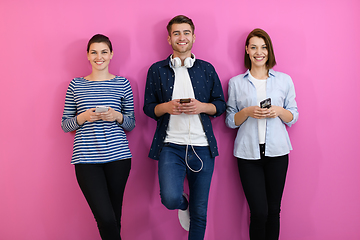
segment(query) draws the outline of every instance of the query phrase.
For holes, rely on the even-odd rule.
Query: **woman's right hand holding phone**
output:
[[[235,123],[235,125],[239,126],[240,125],[249,117],[255,118],[257,119],[261,119],[269,117],[270,111],[268,108],[261,108],[258,106],[252,106],[244,108],[243,109],[236,113],[234,117]]]
[[[89,122],[93,122],[101,119],[101,114],[95,112],[96,108],[91,108],[82,113],[77,116],[77,122],[79,125],[83,125],[86,121]]]
[[[260,119],[268,118],[270,113],[270,110],[267,108],[261,108],[258,106],[252,106],[247,108],[246,109],[246,115],[253,118]]]

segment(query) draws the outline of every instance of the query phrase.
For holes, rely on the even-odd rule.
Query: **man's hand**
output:
[[[159,117],[165,114],[166,113],[168,113],[172,115],[178,115],[182,113],[183,112],[179,111],[180,101],[180,99],[176,99],[171,101],[159,104],[155,107],[154,111],[156,116]]]
[[[182,113],[194,115],[195,114],[206,113],[210,115],[212,115],[216,114],[216,106],[210,103],[204,103],[192,98],[190,102],[191,103],[184,103],[180,104],[179,109],[180,112]]]

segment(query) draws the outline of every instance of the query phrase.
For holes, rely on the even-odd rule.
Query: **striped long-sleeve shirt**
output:
[[[70,83],[66,94],[65,103],[61,126],[65,132],[76,131],[74,142],[72,159],[71,164],[86,163],[102,163],[131,158],[132,156],[129,149],[127,139],[124,130],[131,131],[135,126],[135,122],[133,96],[130,84],[128,80],[119,76],[110,80],[102,81],[89,81],[83,78],[75,78]],[[76,123],[77,115],[86,111],[87,109],[96,107],[97,106],[108,106],[123,114],[123,123],[119,124],[116,120],[112,122],[100,120],[93,122],[86,122],[80,126]]]

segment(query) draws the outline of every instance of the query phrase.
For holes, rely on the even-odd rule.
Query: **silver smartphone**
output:
[[[96,108],[95,112],[99,113],[106,112],[108,111],[109,107],[105,106],[96,106]]]

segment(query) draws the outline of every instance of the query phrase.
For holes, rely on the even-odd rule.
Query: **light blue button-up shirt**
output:
[[[257,97],[256,88],[249,78],[249,70],[244,74],[239,75],[230,79],[228,90],[228,98],[226,114],[226,125],[231,128],[238,128],[234,146],[234,156],[240,158],[252,160],[260,159],[260,154],[257,119],[249,117],[239,126],[236,126],[234,118],[235,114],[244,108],[257,105]],[[267,79],[266,94],[271,100],[272,105],[280,106],[291,112],[293,116],[292,122],[284,123],[279,117],[273,118],[267,118],[266,133],[266,140],[265,156],[275,157],[288,154],[292,148],[285,124],[289,126],[289,127],[297,121],[299,115],[295,98],[295,91],[293,82],[289,75],[270,69],[269,72],[269,78]]]

